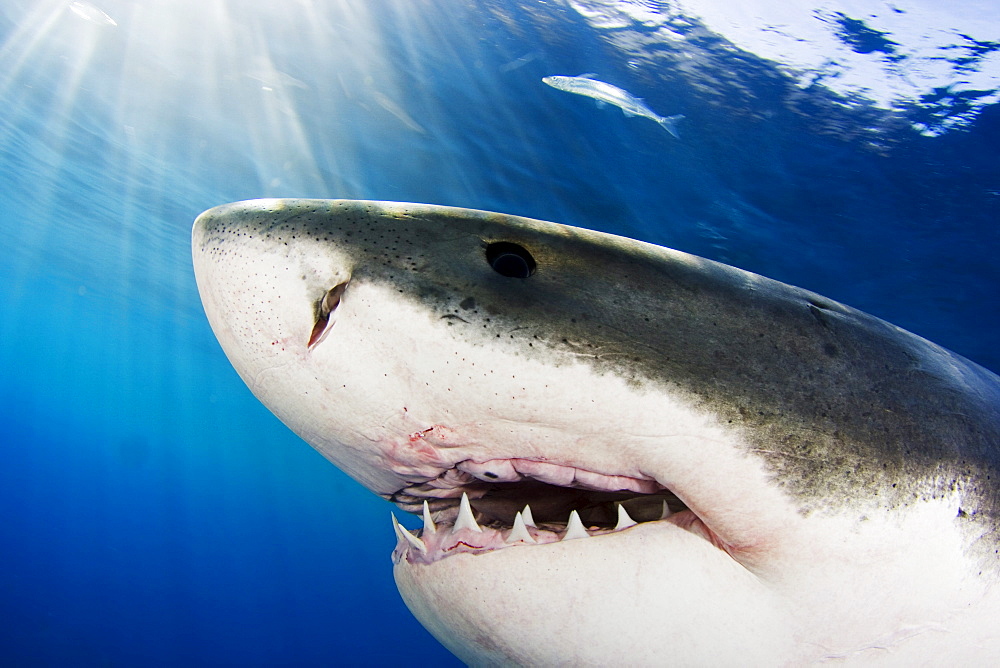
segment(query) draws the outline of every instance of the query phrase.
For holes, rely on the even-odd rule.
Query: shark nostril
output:
[[[307,346],[309,350],[323,340],[333,324],[332,316],[339,305],[349,281],[345,281],[328,290],[315,306],[316,319]]]

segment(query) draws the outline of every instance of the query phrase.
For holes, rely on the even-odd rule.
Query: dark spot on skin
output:
[[[469,310],[474,309],[476,305],[473,297],[467,297],[459,304],[460,308],[465,310]]]

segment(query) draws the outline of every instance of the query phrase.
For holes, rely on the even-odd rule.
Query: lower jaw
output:
[[[520,546],[477,554],[461,554],[427,565],[403,559],[394,564],[394,576],[403,600],[421,623],[463,661],[472,665],[618,665],[624,656],[633,664],[660,665],[665,662],[689,665],[781,665],[788,649],[781,638],[772,637],[776,629],[792,628],[789,620],[774,618],[779,609],[767,584],[746,571],[736,560],[676,523],[673,516],[666,521],[647,522],[619,532],[545,545]]]

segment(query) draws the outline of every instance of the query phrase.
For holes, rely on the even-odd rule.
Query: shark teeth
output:
[[[619,504],[618,507],[618,520],[615,529],[617,531],[637,525],[637,522],[630,517],[623,505]],[[665,501],[663,506],[666,506]]]
[[[423,506],[423,533],[426,535],[431,535],[436,533],[437,531],[436,525],[431,516],[428,501],[424,499]]]
[[[662,503],[662,509],[659,520],[663,520],[669,518],[673,514],[666,502],[665,499]]]
[[[481,533],[482,529],[476,521],[471,509],[471,505],[467,494],[463,492],[460,503],[458,515],[452,529],[453,534],[465,529]]]
[[[393,524],[395,532],[398,538],[407,542],[408,544],[425,553],[427,552],[427,546],[422,540],[411,533],[400,525],[394,514],[391,514]]]
[[[519,542],[523,542],[531,544],[536,544],[537,542],[528,531],[522,512],[518,512],[515,516],[513,527],[509,535],[505,540],[506,544],[511,544]]]
[[[533,518],[531,510],[529,505],[526,505],[521,513],[524,523],[527,527],[538,528]]]
[[[433,512],[428,501],[422,503],[423,530],[415,535],[404,528],[393,515],[393,527],[397,537],[397,544],[392,558],[396,564],[404,559],[412,563],[430,564],[448,556],[463,553],[480,554],[508,547],[529,546],[583,539],[626,530],[641,523],[670,518],[672,514],[667,502],[657,499],[644,505],[628,505],[634,514],[638,512],[639,521],[633,518],[625,506],[633,500],[617,503],[617,522],[612,530],[609,523],[599,520],[593,525],[585,525],[579,510],[570,511],[565,524],[546,519],[541,526],[536,525],[530,506],[525,505],[523,509],[515,513],[512,525],[506,527],[482,508],[474,510],[468,494],[463,491],[459,503]],[[593,508],[584,511],[584,515],[593,518]],[[477,513],[483,520],[483,526],[476,520]]]
[[[561,540],[565,541],[591,537],[584,527],[577,511],[573,510],[570,514],[566,531]]]

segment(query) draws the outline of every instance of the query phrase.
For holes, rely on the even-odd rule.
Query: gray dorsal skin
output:
[[[193,231],[194,266],[207,315],[233,365],[257,396],[299,435],[368,488],[414,513],[428,500],[437,525],[427,524],[420,540],[402,535],[394,557],[397,583],[413,613],[450,649],[468,663],[670,663],[769,665],[827,660],[911,664],[998,656],[998,498],[1000,380],[996,375],[915,335],[819,295],[691,255],[601,233],[505,215],[427,205],[321,200],[260,200],[217,207],[200,216]],[[567,514],[577,507],[591,537],[563,541]],[[467,492],[482,530],[456,516],[461,492]],[[636,516],[638,526],[614,529],[617,501]],[[514,513],[530,501],[536,525],[514,529]],[[659,518],[664,500],[673,514]]]

